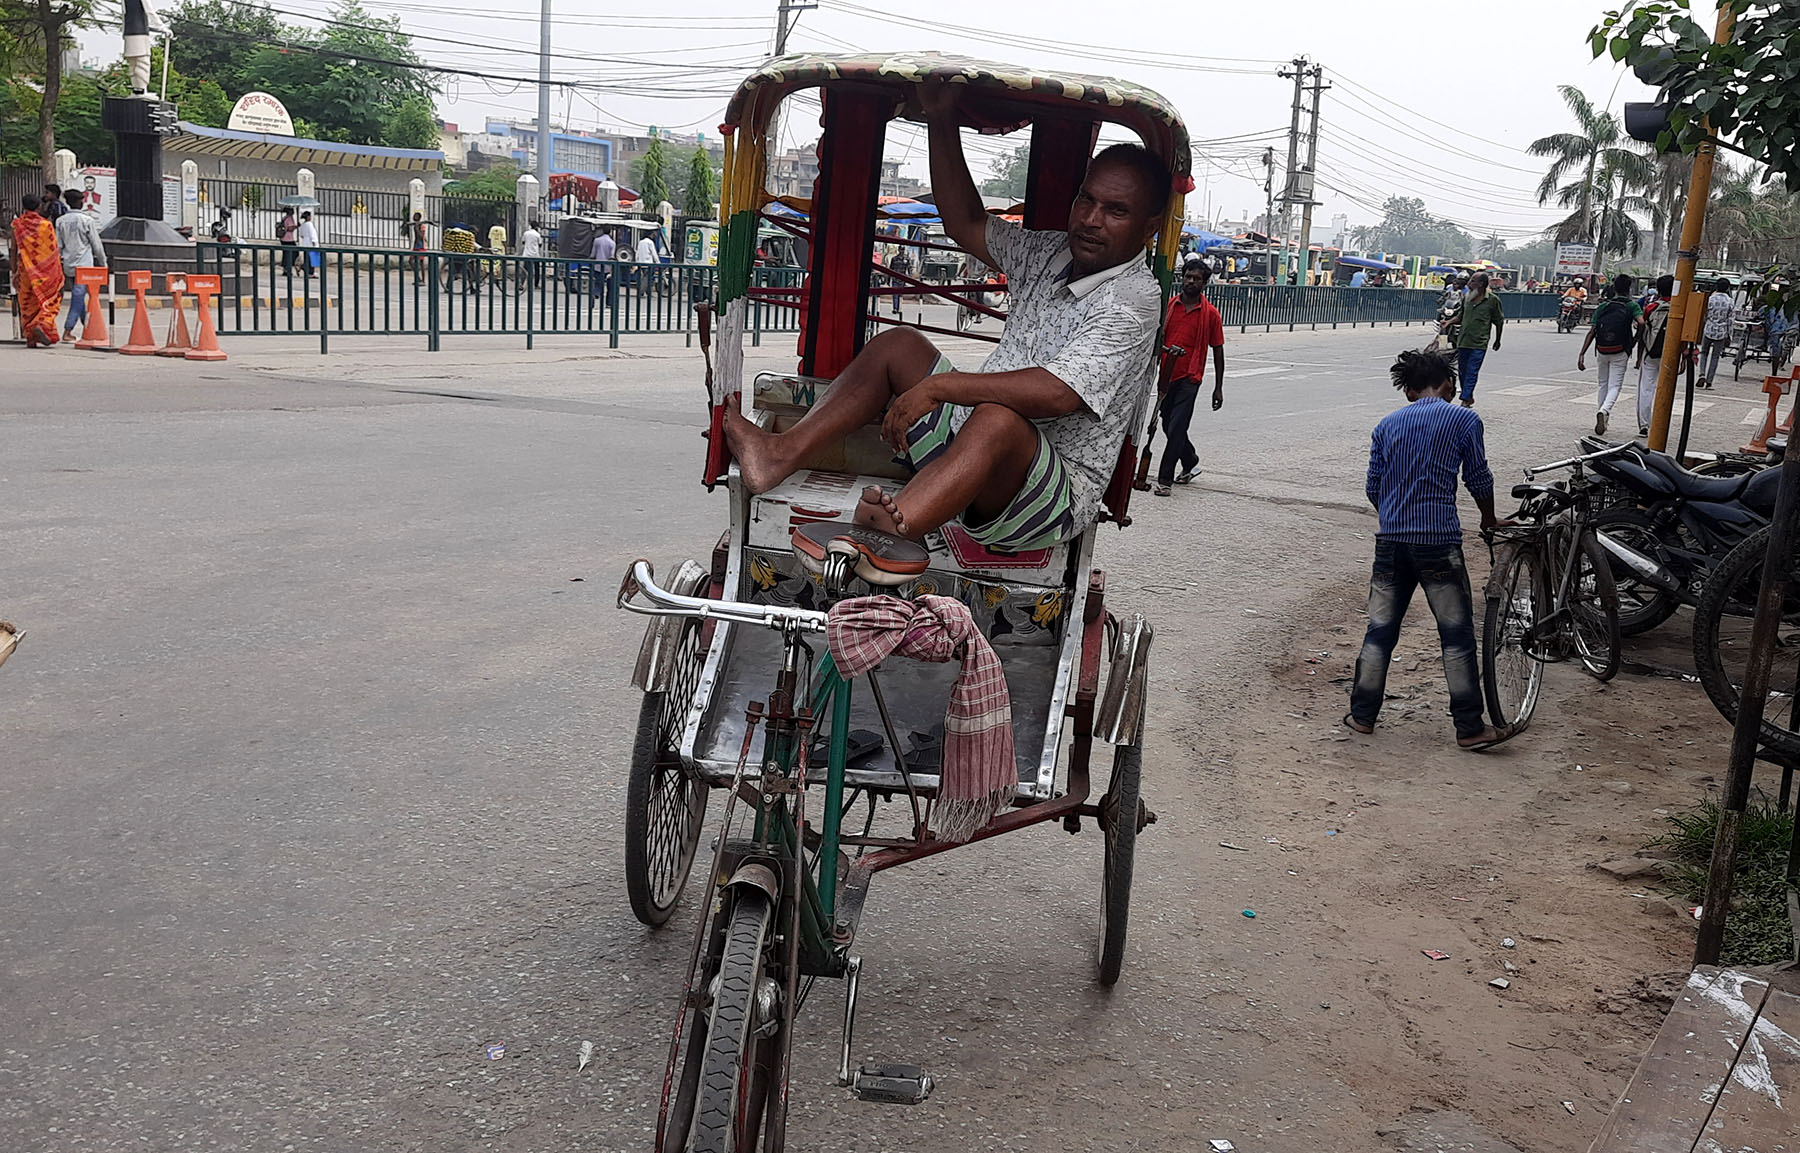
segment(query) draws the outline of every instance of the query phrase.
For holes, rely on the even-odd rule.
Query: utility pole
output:
[[[1313,211],[1317,203],[1315,199],[1316,164],[1322,91],[1330,86],[1322,81],[1322,65],[1314,64],[1311,69],[1312,81],[1310,88],[1312,95],[1310,130],[1308,134],[1307,157],[1303,173],[1303,188],[1292,190],[1302,197],[1302,216],[1299,243],[1299,284],[1307,284],[1310,260],[1310,245]]]
[[[1274,230],[1273,209],[1273,181],[1274,149],[1266,146],[1262,161],[1265,168],[1265,205],[1264,228],[1265,236],[1272,236]],[[1270,270],[1272,281],[1274,278],[1274,266],[1271,258]]]
[[[798,13],[816,9],[818,5],[814,2],[796,2],[796,0],[780,0],[778,7],[778,20],[774,51],[774,55],[778,57],[786,54],[788,37],[793,25],[798,21]],[[789,12],[796,13],[793,24],[789,20]]]
[[[1303,104],[1303,88],[1308,72],[1308,60],[1303,56],[1293,59],[1293,72],[1284,70],[1278,73],[1281,78],[1293,78],[1294,84],[1290,130],[1288,138],[1287,174],[1283,192],[1280,198],[1283,205],[1280,228],[1281,240],[1281,256],[1273,278],[1276,284],[1284,282],[1287,263],[1287,247],[1291,216],[1291,206],[1297,172],[1300,126]]]
[[[1677,342],[1671,349],[1665,337],[1665,350],[1659,368],[1648,446],[1655,451],[1666,451],[1677,377],[1686,347],[1686,315],[1696,294],[1694,281],[1709,199],[1715,160],[1717,129],[1706,123],[1706,137],[1696,149],[1686,203],[1675,272],[1676,293],[1670,303],[1667,331]],[[1735,31],[1736,12],[1729,4],[1720,7],[1714,43],[1729,44]],[[1710,941],[1713,957],[1723,929],[1723,908],[1717,930],[1704,923],[1700,932],[1703,953]],[[1722,841],[1728,813],[1721,812],[1720,837]],[[1733,839],[1728,858],[1735,856],[1736,845]],[[1715,844],[1715,867],[1720,853],[1720,844]],[[1733,815],[1731,828],[1735,836],[1737,818]]]
[[[538,182],[538,195],[547,197],[549,192],[549,180],[551,164],[550,104],[551,0],[541,0],[537,143],[535,171]]]

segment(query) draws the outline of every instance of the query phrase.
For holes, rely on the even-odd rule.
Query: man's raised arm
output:
[[[918,99],[929,125],[931,182],[937,209],[948,236],[967,252],[992,268],[997,265],[988,249],[986,235],[988,216],[968,168],[957,123],[957,111],[961,96],[960,86],[940,81],[934,81],[918,86]]]

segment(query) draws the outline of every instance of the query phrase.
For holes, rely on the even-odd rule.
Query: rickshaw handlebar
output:
[[[682,595],[664,589],[655,584],[653,567],[648,560],[638,559],[628,568],[618,594],[618,607],[637,614],[653,616],[679,616],[756,625],[782,630],[792,628],[806,632],[823,633],[826,627],[827,613],[792,607],[720,600]],[[637,602],[635,598],[641,597],[647,604]]]

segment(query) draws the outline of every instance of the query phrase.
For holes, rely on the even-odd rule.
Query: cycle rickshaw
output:
[[[931,536],[909,557],[852,548],[850,516],[864,485],[902,477],[871,427],[764,494],[747,495],[721,435],[724,407],[736,403],[765,427],[791,425],[821,396],[878,324],[902,323],[877,311],[870,259],[885,133],[891,120],[912,117],[914,85],[933,77],[964,85],[964,126],[996,133],[1033,125],[1025,226],[1061,231],[1103,124],[1128,130],[1171,165],[1177,190],[1149,259],[1168,293],[1190,164],[1186,132],[1174,110],[1154,92],[1115,80],[1041,74],[947,56],[782,57],[745,79],[728,108],[717,301],[718,353],[707,356],[711,420],[702,483],[729,488],[729,524],[706,564],[689,559],[663,578],[640,559],[620,586],[619,606],[652,616],[632,680],[645,691],[627,787],[626,886],[635,915],[660,926],[676,908],[701,845],[710,792],[720,791],[725,811],[701,884],[704,904],[670,1042],[657,1127],[658,1151],[784,1149],[795,1014],[820,976],[845,980],[839,1083],[862,1099],[916,1104],[932,1090],[931,1077],[913,1066],[850,1067],[861,958],[852,951],[873,876],[957,846],[933,833],[943,742],[937,734],[955,667],[894,657],[852,681],[818,640],[836,599],[867,592],[956,597],[998,652],[1012,702],[1017,786],[1012,803],[968,839],[973,842],[1057,821],[1073,833],[1088,821],[1104,835],[1098,962],[1101,983],[1116,982],[1123,959],[1136,834],[1155,819],[1139,793],[1151,623],[1113,613],[1092,552],[1105,523],[1125,527],[1136,447],[1127,436],[1099,522],[1077,538],[1032,553],[990,554],[953,523]],[[801,90],[817,91],[821,106],[820,173],[803,223],[766,213],[765,157],[777,108]],[[798,373],[744,379],[743,346],[751,306],[798,308],[803,319]],[[796,287],[752,287],[757,230],[770,223],[809,240],[806,278]],[[974,298],[995,284],[933,285],[903,277],[911,290],[1005,317]],[[1096,739],[1113,746],[1109,780],[1098,798],[1089,783]],[[1155,365],[1144,364],[1145,396],[1133,429],[1145,426]],[[703,348],[715,312],[701,309]]]

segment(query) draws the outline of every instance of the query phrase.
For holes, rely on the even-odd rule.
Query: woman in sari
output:
[[[63,283],[63,272],[55,231],[52,223],[38,212],[39,199],[28,195],[22,199],[22,212],[11,224],[12,266],[24,337],[28,348],[53,345],[58,341],[57,319]]]

